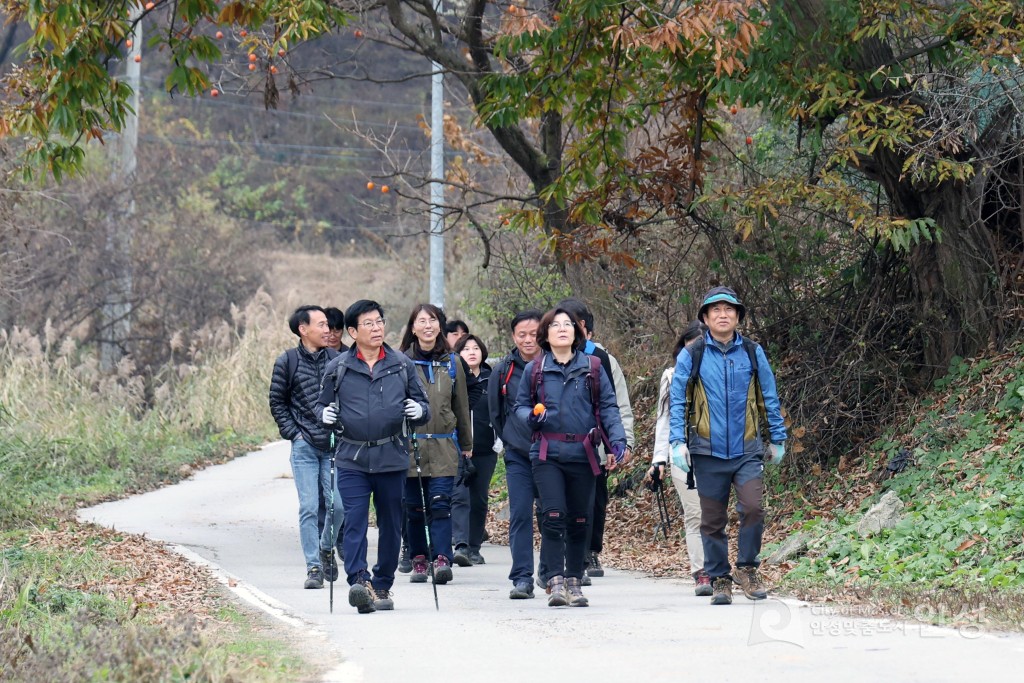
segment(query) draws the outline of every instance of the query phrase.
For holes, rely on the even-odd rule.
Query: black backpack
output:
[[[702,336],[685,348],[691,357],[691,369],[685,392],[687,407],[685,419],[685,425],[687,440],[690,438],[689,431],[691,427],[694,407],[693,395],[699,375],[702,360],[706,345],[706,339]],[[757,344],[744,336],[742,343],[749,357],[752,376],[755,386],[755,398],[760,419],[759,427],[767,430],[767,413],[758,375],[759,364],[756,353]],[[696,488],[692,468],[687,475],[687,489]]]

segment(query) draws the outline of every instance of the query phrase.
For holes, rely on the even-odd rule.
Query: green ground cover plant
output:
[[[820,499],[794,510],[795,528],[812,536],[809,551],[786,573],[784,586],[813,595],[838,589],[893,607],[903,604],[932,609],[946,620],[981,613],[993,624],[1019,629],[1024,621],[1024,434],[1021,416],[1024,403],[1024,343],[1017,343],[1001,354],[971,361],[955,358],[947,375],[935,382],[935,390],[873,444],[859,471],[831,475],[822,485],[833,490],[833,500],[842,500],[844,490],[849,497],[831,516],[818,514]],[[894,527],[864,538],[856,528],[863,513],[888,491],[895,493],[905,505],[902,518]],[[886,465],[903,448],[911,455],[907,469],[885,479]],[[867,496],[857,494],[867,481],[882,479]]]

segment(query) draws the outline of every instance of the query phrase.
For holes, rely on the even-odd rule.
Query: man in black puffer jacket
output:
[[[282,437],[291,442],[291,466],[299,500],[299,519],[300,539],[307,570],[304,588],[322,588],[326,572],[331,574],[329,580],[337,579],[337,567],[326,524],[322,535],[318,532],[317,515],[320,490],[326,498],[330,496],[330,431],[321,422],[314,409],[319,395],[321,379],[328,362],[338,354],[328,347],[329,328],[326,315],[321,306],[300,306],[289,319],[289,327],[300,339],[298,346],[280,354],[274,365],[269,394],[269,405]],[[340,496],[335,495],[334,531],[336,535],[344,514]]]

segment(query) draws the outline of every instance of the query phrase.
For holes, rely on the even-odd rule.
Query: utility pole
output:
[[[138,120],[141,65],[137,58],[141,57],[142,35],[142,8],[139,3],[131,6],[130,19],[134,28],[128,37],[133,42],[127,52],[126,80],[132,91],[129,101],[131,112],[127,115],[119,143],[119,154],[110,177],[114,188],[113,203],[109,214],[106,244],[107,262],[111,268],[101,313],[100,350],[100,367],[105,371],[111,371],[124,355],[125,346],[131,330],[131,302],[133,287],[131,260],[135,211],[134,190],[138,133]]]
[[[431,99],[432,107],[431,130],[430,234],[430,302],[443,310],[445,302],[444,243],[444,189],[443,184],[444,180],[443,73],[441,65],[432,61],[432,78]],[[434,12],[440,15],[442,0],[434,0]]]

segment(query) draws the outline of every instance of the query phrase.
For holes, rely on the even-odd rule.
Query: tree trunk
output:
[[[902,159],[889,153],[876,154],[875,177],[889,198],[893,215],[910,219],[932,218],[940,235],[912,246],[906,259],[914,289],[913,294],[919,307],[915,329],[920,338],[923,357],[924,380],[929,381],[945,373],[953,356],[972,356],[998,335],[998,321],[992,314],[998,303],[995,249],[990,231],[980,217],[980,207],[985,181],[981,173],[969,183],[946,182],[933,186],[914,185],[902,172]]]

